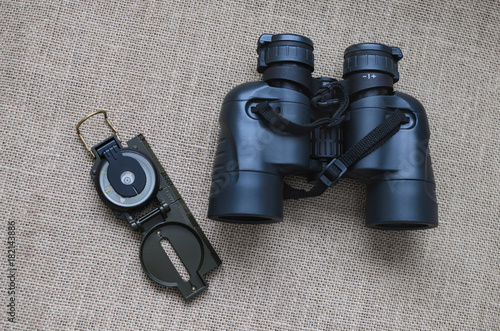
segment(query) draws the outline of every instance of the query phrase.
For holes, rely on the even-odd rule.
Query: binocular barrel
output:
[[[271,35],[265,34],[260,37],[258,45],[258,71],[263,74],[263,81],[245,83],[238,86],[228,93],[223,103],[220,115],[221,131],[214,164],[208,214],[209,218],[221,221],[243,223],[267,223],[281,221],[283,217],[283,177],[291,175],[304,175],[310,178],[317,178],[322,169],[318,169],[317,164],[325,165],[352,147],[380,124],[397,109],[403,112],[407,119],[396,134],[385,143],[361,159],[348,169],[347,176],[361,180],[367,184],[366,226],[377,229],[394,230],[424,229],[435,227],[438,223],[435,187],[428,147],[430,133],[426,114],[422,105],[413,97],[393,90],[393,84],[399,80],[398,61],[403,57],[400,48],[370,43],[352,45],[345,50],[343,80],[341,84],[349,94],[349,106],[344,122],[340,127],[315,129],[312,133],[300,134],[286,133],[266,124],[253,110],[259,103],[266,101],[284,118],[297,124],[307,124],[329,113],[311,108],[311,97],[323,86],[335,80],[328,78],[313,78],[314,65],[313,42],[305,37],[291,34]]]

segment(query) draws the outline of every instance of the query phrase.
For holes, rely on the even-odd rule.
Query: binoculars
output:
[[[263,81],[249,82],[237,86],[226,95],[220,114],[221,130],[213,168],[208,217],[214,220],[238,223],[271,223],[283,220],[283,199],[293,198],[297,199],[318,196],[342,177],[354,178],[367,183],[365,223],[367,227],[385,230],[408,230],[433,228],[439,224],[434,180],[428,145],[430,133],[426,113],[421,103],[409,95],[394,91],[393,84],[399,80],[398,62],[403,57],[400,48],[373,43],[362,43],[349,46],[344,53],[343,80],[339,81],[328,77],[313,78],[314,65],[313,42],[304,36],[289,34],[263,34],[258,41],[258,72],[263,74]],[[310,191],[294,189],[284,181],[285,176],[307,176],[314,183]]]

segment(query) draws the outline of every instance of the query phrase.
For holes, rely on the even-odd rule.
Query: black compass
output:
[[[105,111],[97,111],[84,118],[77,126],[77,132],[85,146],[95,159],[90,175],[103,202],[111,208],[116,216],[125,221],[135,230],[142,232],[143,236],[139,254],[142,266],[146,274],[154,281],[164,286],[177,287],[185,299],[191,298],[208,287],[203,275],[222,263],[209,242],[144,137],[140,134],[127,141],[127,148],[123,147],[116,130],[109,121]],[[101,112],[114,134],[93,147],[89,148],[82,136],[79,129],[82,123],[90,117]],[[189,279],[184,279],[161,244],[165,239],[169,242],[189,274]],[[153,201],[158,202],[158,207],[151,208]],[[132,216],[135,214],[144,213],[139,217]],[[150,212],[146,211],[149,206]]]
[[[102,154],[104,156],[98,168],[98,178],[95,182],[100,196],[107,204],[119,210],[126,210],[139,209],[150,202],[156,192],[158,181],[158,177],[155,169],[152,163],[145,155],[133,150],[119,149],[115,141],[111,146],[104,146]]]

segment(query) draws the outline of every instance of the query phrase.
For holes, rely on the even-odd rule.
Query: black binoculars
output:
[[[283,217],[283,199],[317,197],[342,177],[355,178],[367,183],[366,227],[389,230],[408,230],[432,228],[438,226],[438,217],[434,178],[429,153],[428,142],[430,134],[427,117],[424,108],[418,100],[404,93],[394,91],[393,84],[399,80],[398,61],[403,57],[400,48],[373,43],[364,43],[352,45],[345,49],[342,81],[327,77],[313,78],[314,65],[313,42],[304,36],[289,34],[263,34],[258,41],[258,72],[263,74],[263,81],[245,83],[234,88],[225,96],[220,115],[221,131],[213,168],[208,217],[214,220],[239,223],[268,223],[281,221]],[[310,190],[294,189],[284,181],[284,176],[305,176],[314,183]]]

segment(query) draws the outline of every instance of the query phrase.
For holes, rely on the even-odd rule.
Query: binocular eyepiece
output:
[[[208,217],[215,220],[240,223],[267,223],[281,221],[283,217],[283,199],[312,197],[320,194],[343,176],[358,179],[367,183],[366,226],[377,229],[396,230],[424,229],[438,226],[435,186],[428,148],[429,130],[426,113],[420,102],[406,94],[394,91],[393,84],[399,80],[398,62],[403,57],[400,48],[373,43],[354,44],[345,50],[342,82],[328,77],[313,78],[314,64],[313,42],[306,37],[292,34],[264,35],[259,38],[257,71],[263,74],[263,81],[245,83],[236,87],[225,96],[220,115],[221,131],[213,169]],[[311,191],[295,190],[284,182],[284,178],[291,175],[305,176],[315,183]]]
[[[397,64],[403,57],[402,52],[398,47],[390,47],[382,44],[372,43],[362,43],[349,46],[344,53],[343,79],[346,79],[351,74],[366,71],[384,73],[393,76],[393,82],[396,83],[399,79],[399,74]]]
[[[303,36],[291,34],[281,34],[277,35],[263,34],[259,39],[257,53],[259,54],[257,71],[262,74],[267,68],[273,65],[284,64],[292,64],[301,65],[308,68],[310,72],[314,72],[314,65],[313,42],[308,38]]]

